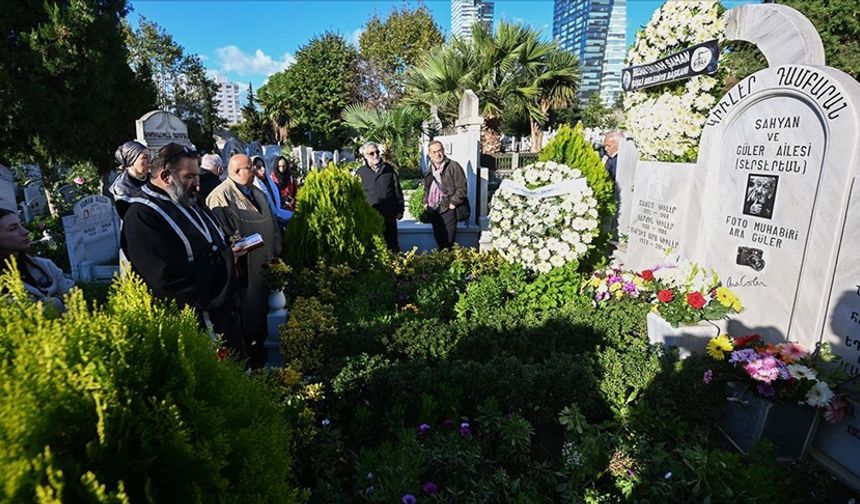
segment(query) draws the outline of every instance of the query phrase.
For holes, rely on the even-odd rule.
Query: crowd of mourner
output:
[[[120,268],[136,272],[156,297],[193,309],[202,328],[254,368],[264,365],[266,356],[263,344],[267,335],[268,290],[262,275],[264,265],[281,254],[283,234],[294,214],[301,180],[291,160],[280,155],[268,167],[263,157],[235,154],[227,161],[226,174],[221,157],[212,153],[201,156],[191,147],[170,143],[159,149],[153,158],[144,144],[132,140],[119,146],[115,155],[121,172],[108,189],[121,220]],[[461,166],[446,156],[442,142],[430,142],[428,170],[424,178],[424,209],[439,248],[450,248],[456,240],[457,223],[469,215],[465,175]],[[64,310],[63,297],[74,285],[52,261],[28,254],[30,247],[29,233],[14,209],[0,209],[0,271],[7,270],[13,256],[28,294],[59,312]],[[400,251],[396,222],[403,217],[405,204],[396,168],[383,159],[379,144],[369,142],[360,148],[364,163],[355,171],[368,203],[383,217],[385,242],[390,251]]]

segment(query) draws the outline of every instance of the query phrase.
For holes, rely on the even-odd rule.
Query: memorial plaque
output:
[[[853,376],[860,375],[860,236],[857,232],[860,227],[860,179],[855,178],[852,185],[851,197],[839,248],[832,289],[829,296],[827,322],[824,328],[823,342],[830,343],[833,352],[842,358],[846,369]]]
[[[772,342],[791,340],[813,347],[820,340],[827,310],[821,294],[830,292],[835,264],[835,253],[841,233],[850,183],[858,168],[858,121],[853,109],[860,97],[860,85],[841,72],[824,67],[786,65],[761,71],[741,81],[712,109],[703,131],[696,174],[693,178],[687,234],[697,239],[683,248],[682,254],[719,271],[723,282],[738,293],[746,309],[729,324],[731,334],[760,333]]]
[[[111,199],[101,195],[90,195],[82,198],[74,206],[73,215],[63,217],[63,222],[72,275],[75,280],[90,279],[84,271],[87,265],[118,264],[119,246],[119,222]]]
[[[650,268],[664,261],[668,253],[677,251],[684,240],[684,219],[686,215],[685,209],[690,181],[696,165],[688,163],[670,163],[651,161],[640,161],[636,167],[630,201],[629,218],[627,228],[628,241],[624,267],[636,270]]]
[[[154,159],[157,152],[161,147],[169,143],[176,143],[181,145],[190,146],[192,145],[188,136],[187,128],[184,122],[177,116],[171,113],[159,110],[155,110],[149,112],[136,121],[136,126],[137,140],[147,146],[150,151],[151,158]]]

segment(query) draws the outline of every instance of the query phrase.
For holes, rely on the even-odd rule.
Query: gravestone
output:
[[[629,224],[634,202],[633,196],[635,175],[639,156],[635,143],[631,140],[625,138],[619,141],[619,148],[617,156],[616,175],[616,186],[615,195],[618,206],[617,215],[617,237],[619,244],[614,255],[620,259],[622,263],[626,263],[626,245],[629,240]]]
[[[640,161],[636,167],[633,176],[632,190],[626,200],[622,199],[622,205],[629,207],[627,230],[628,238],[624,265],[628,268],[635,270],[651,268],[665,261],[666,255],[678,250],[680,245],[685,241],[684,230],[688,190],[696,165],[689,163],[671,163],[652,161]]]
[[[154,110],[145,114],[136,121],[136,128],[137,140],[147,146],[153,159],[161,147],[171,142],[186,146],[192,146],[185,123],[177,115],[161,110]]]
[[[479,100],[477,96],[470,88],[464,91],[459,104],[458,112],[458,118],[455,123],[455,126],[469,131],[480,130],[484,120],[479,111]]]
[[[703,128],[696,171],[692,179],[685,234],[692,239],[681,244],[682,254],[719,271],[724,282],[738,293],[746,309],[729,321],[728,330],[731,335],[762,334],[769,342],[796,341],[812,349],[824,339],[834,344],[834,350],[851,360],[858,358],[853,349],[857,328],[857,291],[860,280],[860,256],[856,235],[858,219],[857,189],[853,185],[860,173],[860,84],[844,72],[825,66],[821,42],[810,21],[786,6],[769,4],[741,6],[726,13],[727,37],[756,43],[771,65],[739,82],[712,108]],[[812,455],[855,488],[860,488],[858,429],[856,415],[845,426],[823,426]]]
[[[27,224],[32,221],[37,217],[45,215],[48,211],[47,200],[42,180],[40,179],[32,179],[23,186],[24,199],[23,206],[24,220]]]
[[[259,141],[255,140],[248,145],[246,154],[251,157],[257,156],[264,157],[264,153],[263,148]]]
[[[74,206],[72,215],[65,216],[62,220],[66,237],[67,250],[71,266],[71,274],[75,281],[109,280],[118,269],[120,224],[111,199],[101,195],[89,195],[80,199]]]
[[[16,186],[13,173],[6,167],[0,164],[0,208],[8,210],[17,211],[16,190]]]
[[[221,150],[221,156],[224,169],[225,172],[231,157],[237,154],[245,154],[247,147],[242,141],[237,138],[228,138],[225,142]]]
[[[76,196],[77,192],[74,186],[66,184],[58,188],[58,192],[61,197],[65,203],[69,204],[73,204]]]

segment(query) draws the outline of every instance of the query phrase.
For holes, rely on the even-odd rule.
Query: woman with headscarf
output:
[[[292,168],[288,160],[284,156],[280,156],[275,159],[274,167],[271,174],[271,178],[278,190],[280,195],[283,208],[287,209],[291,211],[295,211],[296,199],[298,184]]]
[[[118,147],[115,153],[115,159],[119,164],[119,168],[122,172],[110,187],[109,190],[114,199],[118,214],[122,219],[129,205],[129,199],[137,194],[150,178],[150,160],[148,150],[143,144],[133,140],[126,142]]]
[[[65,277],[64,272],[48,259],[30,256],[27,252],[30,247],[29,232],[22,224],[16,212],[0,208],[0,273],[5,273],[8,267],[6,262],[14,256],[26,291],[37,301],[42,301],[45,306],[52,306],[60,312],[66,311],[62,298],[74,285],[73,281]]]

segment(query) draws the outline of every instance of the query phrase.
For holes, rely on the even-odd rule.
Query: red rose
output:
[[[702,308],[706,303],[705,299],[700,292],[693,292],[688,294],[687,295],[687,304],[693,308],[697,310]]]
[[[674,299],[674,295],[672,290],[667,289],[665,290],[660,290],[657,294],[658,300],[662,303],[669,303]]]
[[[653,271],[649,269],[645,269],[647,270],[642,271],[640,275],[643,280],[648,281],[652,280],[654,276],[653,275]]]
[[[216,355],[218,361],[222,361],[228,357],[230,353],[229,354],[229,350],[225,347],[222,347],[217,350]]]
[[[756,334],[752,334],[747,336],[734,338],[734,347],[744,347],[756,341],[760,340],[760,335]]]

